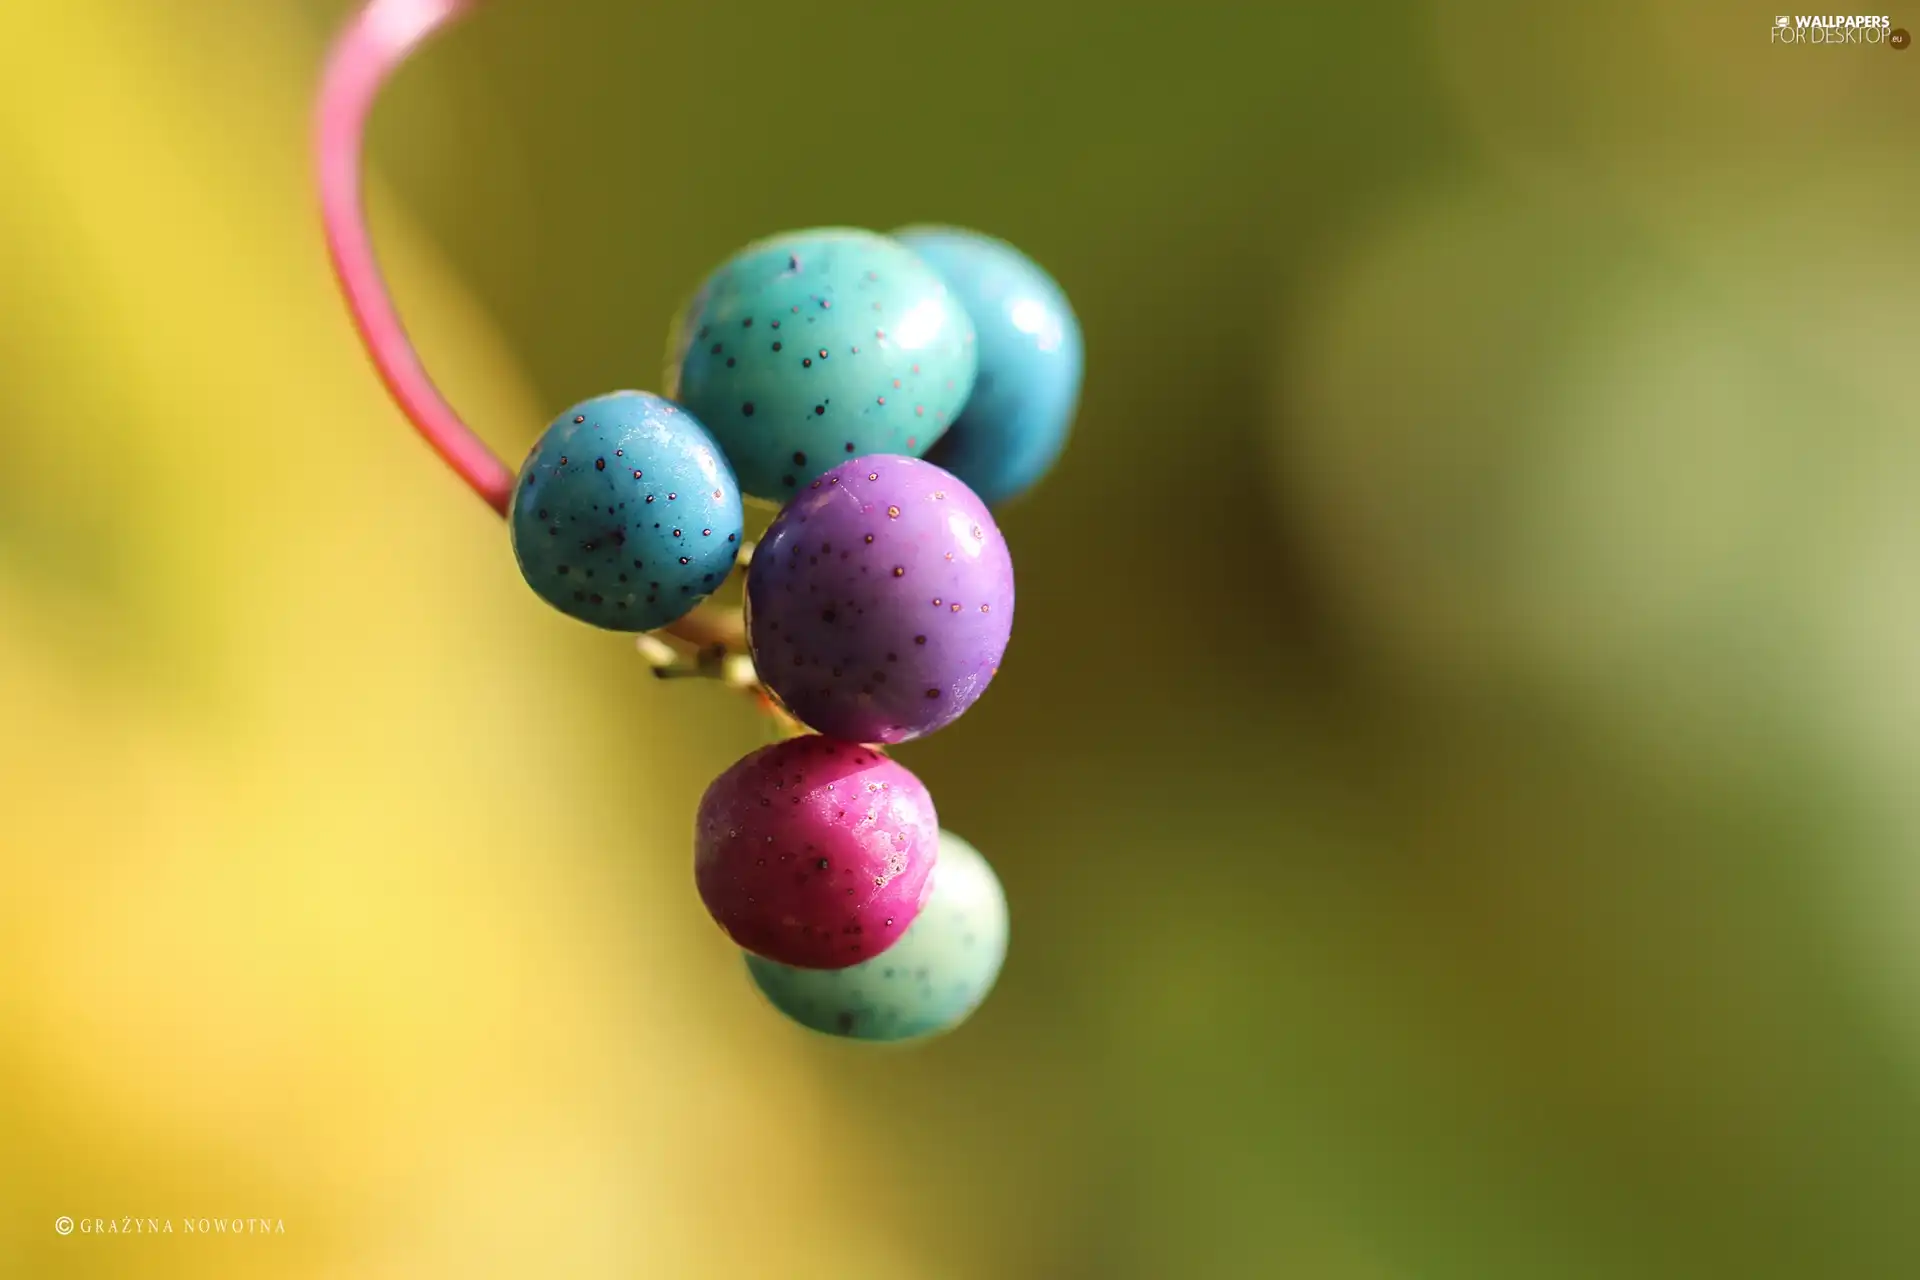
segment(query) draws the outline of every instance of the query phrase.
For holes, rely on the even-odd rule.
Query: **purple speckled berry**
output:
[[[828,735],[855,742],[899,743],[932,733],[958,718],[979,697],[998,670],[1011,633],[1015,583],[1009,549],[983,501],[950,473],[921,459],[882,455],[851,460],[826,472],[781,512],[758,545],[747,578],[747,624],[752,654],[762,681],[799,720]]]
[[[870,748],[810,734],[762,748],[737,762],[710,785],[699,806],[695,829],[695,881],[709,912],[738,946],[769,960],[804,969],[837,969],[862,962],[893,946],[913,923],[929,898],[940,839],[936,810],[924,785],[906,767]]]

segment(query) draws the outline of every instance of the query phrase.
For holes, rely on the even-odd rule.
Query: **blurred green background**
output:
[[[1021,573],[1020,627],[994,691],[958,727],[901,753],[1003,876],[1015,908],[1013,952],[996,996],[960,1034],[915,1051],[875,1052],[806,1037],[761,1006],[691,889],[687,834],[700,789],[763,733],[739,698],[651,679],[628,645],[557,618],[520,584],[500,524],[414,440],[360,356],[325,264],[309,183],[308,100],[340,0],[14,0],[0,11],[0,802],[0,1275],[27,1277],[751,1277],[913,1280],[1636,1280],[1910,1278],[1920,1266],[1920,411],[1920,52],[1769,45],[1770,13],[1724,4],[1185,5],[496,3],[430,48],[384,98],[370,135],[373,221],[401,308],[448,396],[513,460],[559,405],[657,381],[668,316],[705,271],[745,241],[788,226],[954,221],[1015,240],[1061,278],[1085,321],[1090,374],[1075,444],[1049,483],[1003,518]],[[54,1217],[275,1217],[286,1234],[242,1239],[56,1237]]]

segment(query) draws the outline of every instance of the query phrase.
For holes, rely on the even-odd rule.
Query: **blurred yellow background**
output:
[[[1182,5],[655,5],[498,2],[431,47],[384,98],[370,134],[373,220],[399,303],[442,387],[510,460],[563,404],[656,379],[672,308],[732,248],[785,226],[956,221],[1019,242],[1062,279],[1086,323],[1090,378],[1076,442],[1050,483],[1004,516],[1022,582],[1021,626],[995,690],[956,728],[901,753],[1008,885],[1014,947],[998,993],[957,1036],[888,1053],[809,1038],[762,1007],[692,890],[687,836],[701,788],[763,733],[739,698],[652,680],[629,646],[553,615],[518,580],[500,523],[414,440],[363,361],[326,267],[309,183],[309,99],[339,0],[15,0],[0,13],[0,804],[0,1276],[663,1277],[928,1280],[1637,1280],[1911,1278],[1920,1262],[1920,410],[1920,52],[1770,46],[1771,15],[1728,4]],[[55,1235],[58,1217],[266,1217],[285,1233],[236,1238]]]

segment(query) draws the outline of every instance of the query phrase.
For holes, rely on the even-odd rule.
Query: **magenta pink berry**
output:
[[[810,734],[763,748],[737,762],[709,786],[698,809],[695,836],[695,885],[712,916],[741,948],[775,962],[800,968],[837,969],[863,962],[890,947],[917,918],[929,895],[939,844],[938,818],[928,790],[909,770],[874,749]]]
[[[1014,603],[1014,573],[1008,548],[984,501],[949,472],[921,459],[873,455],[839,464],[814,481],[779,514],[759,543],[748,573],[746,610],[749,641],[760,679],[799,720],[821,732],[855,742],[897,743],[928,735],[957,719],[980,697],[998,670],[1010,637]]]

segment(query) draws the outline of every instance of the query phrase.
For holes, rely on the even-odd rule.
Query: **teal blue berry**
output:
[[[740,547],[744,518],[739,488],[725,456],[696,418],[674,403],[645,392],[622,391],[585,401],[557,416],[530,453],[519,476],[509,514],[510,538],[523,576],[536,593],[563,613],[603,629],[636,632],[661,628],[686,614],[726,579]]]
[[[1008,908],[1002,886],[985,858],[962,838],[942,830],[929,899],[917,918],[896,943],[875,957],[848,968],[829,970],[794,968],[747,953],[745,963],[754,982],[774,1007],[796,1022],[818,1032],[865,1041],[900,1041],[941,1034],[961,1025],[988,996],[1000,973],[1008,945]]]
[[[710,276],[676,319],[669,352],[668,393],[703,421],[727,454],[747,495],[779,506],[838,461],[869,455],[922,456],[959,415],[975,382],[976,364],[974,323],[937,273],[898,241],[863,230],[832,228],[788,233],[747,246]]]
[[[978,377],[964,412],[927,457],[962,480],[990,505],[998,506],[1028,491],[1050,470],[1065,448],[1078,406],[1083,368],[1083,343],[1080,325],[1062,289],[1044,270],[1011,245],[973,231],[943,227],[915,227],[892,233],[943,276],[976,325]]]

